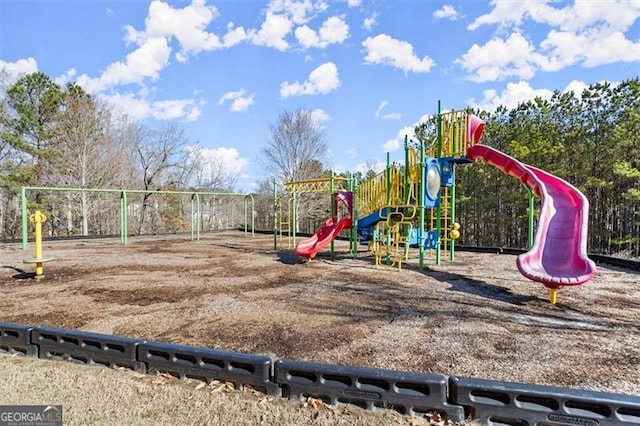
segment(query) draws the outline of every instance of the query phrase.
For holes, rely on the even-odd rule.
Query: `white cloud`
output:
[[[283,82],[280,89],[280,94],[282,98],[287,98],[291,96],[304,95],[327,94],[340,86],[340,82],[336,65],[332,62],[327,62],[318,67],[311,72],[307,81],[300,83],[296,81],[295,83]]]
[[[311,115],[314,120],[318,123],[321,123],[330,120],[330,117],[327,112],[319,108],[318,108],[311,111]]]
[[[162,70],[169,65],[169,59],[172,52],[172,42],[177,39],[179,50],[175,56],[178,62],[186,62],[191,55],[204,51],[227,48],[246,40],[248,36],[242,27],[235,28],[231,22],[227,27],[227,32],[221,40],[219,36],[206,30],[207,26],[219,15],[215,6],[206,6],[204,0],[194,0],[187,6],[181,9],[177,9],[160,0],[155,0],[150,3],[144,30],[137,30],[129,25],[125,26],[126,34],[124,39],[127,44],[132,44],[137,47],[122,60],[111,63],[99,77],[79,76],[78,83],[90,93],[100,92],[116,86],[133,83],[142,84],[146,79],[157,80]]]
[[[497,24],[500,31],[516,27],[515,31],[508,40],[494,39],[481,47],[476,45],[457,62],[471,73],[471,81],[495,81],[500,74],[505,77],[531,78],[538,69],[551,72],[575,65],[590,67],[618,62],[633,62],[640,61],[640,41],[626,35],[640,16],[640,3],[636,0],[584,1],[579,0],[560,8],[555,8],[550,0],[497,1],[493,0],[491,4],[493,8],[490,12],[477,18],[467,29],[474,30],[483,25]],[[537,24],[538,32],[544,32],[544,25],[550,27],[545,37],[537,47],[530,43],[515,43],[521,31],[520,27],[528,19]],[[482,61],[478,61],[480,55],[501,61],[499,65],[491,66],[480,65]],[[509,49],[510,54],[495,55],[500,43]],[[522,52],[517,54],[518,44],[531,59],[524,60]]]
[[[385,152],[393,152],[399,150],[401,147],[401,143],[399,139],[398,138],[394,138],[387,141],[383,144],[383,148]]]
[[[227,32],[221,40],[219,36],[206,30],[210,23],[218,17],[219,13],[215,6],[206,6],[204,0],[193,0],[191,4],[181,9],[174,8],[168,4],[158,0],[153,0],[150,5],[148,15],[145,21],[145,27],[144,31],[138,31],[130,26],[124,27],[127,31],[126,41],[142,45],[149,39],[155,38],[176,39],[180,46],[180,51],[175,55],[179,62],[185,62],[190,54],[196,54],[200,52],[230,47],[245,40],[247,36],[243,27],[235,28],[231,22],[227,27]]]
[[[221,105],[230,99],[231,103],[230,110],[234,112],[241,112],[245,111],[254,103],[255,93],[253,93],[249,96],[244,96],[246,91],[242,90],[237,91],[232,91],[228,92],[221,96],[218,102],[218,105]]]
[[[329,8],[327,3],[323,1],[301,0],[271,0],[267,13],[282,14],[291,20],[294,24],[299,25],[304,24],[311,20],[317,13],[325,11]]]
[[[496,110],[498,106],[503,106],[509,109],[513,109],[519,104],[539,97],[547,100],[552,97],[554,91],[547,89],[534,89],[525,81],[520,81],[516,83],[508,83],[505,88],[499,95],[495,89],[488,89],[483,92],[483,97],[479,102],[472,98],[465,101],[470,107],[492,112]]]
[[[189,117],[188,119],[193,120],[199,117],[200,113],[200,109],[195,104],[193,100],[185,99],[179,100],[170,100],[156,101],[151,103],[151,114],[155,119],[162,120],[170,120]]]
[[[84,89],[90,93],[100,92],[112,87],[132,83],[141,83],[147,78],[154,80],[158,79],[159,73],[168,63],[169,57],[171,50],[165,38],[155,38],[151,39],[147,39],[139,48],[128,54],[123,62],[119,61],[110,64],[104,72],[99,77],[95,78],[90,77],[84,74],[78,77],[78,82]]]
[[[490,89],[483,91],[483,98],[478,101],[472,98],[466,100],[467,105],[471,107],[490,112],[495,111],[499,106],[503,106],[509,109],[514,109],[521,103],[529,101],[538,98],[549,100],[553,95],[555,91],[548,89],[534,89],[525,81],[520,81],[516,83],[508,83],[505,88],[500,94],[494,89]],[[577,98],[581,98],[583,91],[590,86],[582,81],[572,80],[560,93],[567,93],[572,92]],[[617,82],[608,82],[614,86],[618,84]],[[605,80],[600,83],[605,83]]]
[[[351,148],[347,150],[346,153],[348,157],[348,158],[353,159],[357,157],[357,153],[358,153],[356,148]]]
[[[452,6],[447,4],[440,9],[436,10],[433,14],[434,18],[439,19],[447,19],[452,21],[456,20],[460,17],[458,11]]]
[[[120,93],[110,95],[98,94],[98,98],[113,105],[116,113],[125,114],[135,121],[144,119],[151,116],[151,107],[148,101],[131,93],[120,94]]]
[[[366,51],[365,62],[369,64],[380,64],[389,65],[407,72],[409,71],[418,73],[429,72],[435,63],[430,57],[425,56],[421,59],[415,55],[412,45],[408,42],[395,39],[385,34],[381,34],[374,37],[369,37],[362,43]]]
[[[70,68],[66,73],[62,75],[55,78],[54,77],[54,82],[60,86],[65,86],[67,83],[72,82],[76,74],[76,72],[75,68]]]
[[[331,44],[340,43],[344,42],[349,36],[349,27],[345,21],[339,17],[334,16],[327,19],[322,25],[318,32],[317,32],[305,25],[295,29],[295,35],[299,43],[305,48],[315,47],[320,48],[324,48]]]
[[[478,17],[467,29],[474,30],[483,25],[498,24],[503,27],[520,26],[525,19],[530,19],[534,22],[559,27],[562,31],[577,32],[596,24],[603,25],[619,31],[627,31],[634,23],[640,14],[640,4],[635,0],[620,0],[594,1],[576,0],[574,3],[561,8],[555,8],[551,5],[556,2],[552,0],[537,0],[505,1],[492,0],[490,4],[494,7],[490,13]]]
[[[241,157],[240,153],[234,148],[230,147],[206,148],[199,145],[191,145],[186,148],[187,152],[196,152],[201,156],[203,168],[202,172],[203,176],[207,176],[221,172],[227,175],[233,175],[240,174],[249,164],[249,160],[245,158]]]
[[[248,36],[253,44],[274,48],[278,50],[283,51],[287,49],[289,45],[285,38],[292,30],[293,24],[291,20],[285,16],[271,13],[267,13],[266,18],[258,31],[253,29],[248,31]]]
[[[374,12],[372,15],[364,19],[363,22],[362,26],[365,30],[369,31],[373,30],[371,29],[378,24],[377,19],[378,13]]]
[[[406,135],[409,139],[413,138],[414,132],[415,127],[419,124],[427,121],[431,115],[425,114],[412,124],[404,127],[400,129],[397,133],[395,137],[385,142],[382,146],[385,152],[393,152],[398,150],[404,148],[404,140]]]
[[[482,46],[475,44],[455,62],[470,73],[469,80],[477,82],[493,81],[513,77],[529,79],[534,76],[537,66],[544,61],[540,54],[535,53],[535,47],[523,36],[519,33],[513,33],[505,40],[498,38],[494,38]]]
[[[363,163],[360,163],[355,166],[355,171],[360,172],[364,174],[368,172],[369,170],[373,170],[375,173],[379,173],[386,169],[386,162],[377,159],[373,160],[373,159],[367,161]]]
[[[37,64],[35,59],[31,57],[24,59],[20,59],[15,62],[7,62],[0,60],[0,73],[3,77],[3,83],[9,87],[15,83],[19,78],[25,75],[37,72],[38,70]]]
[[[393,120],[397,120],[401,119],[402,115],[403,114],[397,113],[382,113],[383,109],[387,108],[388,102],[387,100],[381,102],[376,110],[375,115],[376,118],[389,119]]]
[[[593,30],[577,34],[566,32],[551,31],[540,46],[546,56],[546,60],[540,64],[545,71],[555,71],[580,62],[586,67],[591,67],[620,61],[625,62],[640,61],[640,42],[635,43],[626,38],[624,34],[620,32],[607,33],[604,29],[593,29]]]
[[[563,93],[569,92],[573,92],[575,94],[573,95],[580,99],[583,92],[589,86],[585,82],[576,80],[572,80],[563,91]]]
[[[351,7],[357,7],[361,5],[361,0],[348,0],[348,6]]]
[[[182,49],[182,53],[186,54],[191,52],[195,53],[205,50],[210,50],[223,47],[218,36],[205,30],[211,21],[217,18],[219,14],[215,6],[206,6],[204,1],[194,0],[190,5],[180,9],[175,9],[168,4],[161,1],[152,1],[149,7],[149,12],[145,22],[145,29],[143,33],[136,34],[137,38],[174,37],[178,40]]]
[[[167,120],[182,119],[186,121],[195,121],[201,114],[201,110],[198,103],[191,99],[151,101],[142,94],[125,93],[125,94],[116,93],[111,95],[101,94],[97,94],[98,98],[113,105],[118,113],[126,114],[134,120],[141,120],[149,118],[153,118],[159,120]]]

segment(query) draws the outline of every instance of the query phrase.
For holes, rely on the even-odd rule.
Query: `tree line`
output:
[[[14,238],[21,233],[20,206],[21,188],[25,186],[94,189],[143,189],[140,199],[132,200],[130,232],[135,234],[178,231],[188,226],[188,202],[176,202],[175,196],[157,195],[158,191],[194,188],[225,193],[232,192],[239,176],[226,170],[221,160],[203,158],[203,146],[189,141],[181,127],[172,121],[155,128],[133,121],[126,115],[115,112],[112,106],[95,98],[74,82],[62,87],[40,72],[25,75],[10,85],[7,73],[0,72],[0,238]],[[29,199],[31,209],[43,209],[55,219],[47,224],[49,235],[57,232],[87,235],[97,227],[108,233],[119,224],[117,210],[107,218],[104,212],[109,206],[118,205],[118,201],[101,194],[81,191],[71,192],[35,191]]]

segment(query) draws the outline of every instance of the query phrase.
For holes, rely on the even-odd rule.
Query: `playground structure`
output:
[[[405,136],[405,167],[390,163],[388,153],[386,170],[369,179],[359,183],[354,179],[334,178],[285,183],[288,195],[287,216],[281,206],[287,202],[277,198],[274,185],[274,249],[278,244],[278,236],[288,235],[289,247],[296,247],[297,254],[308,259],[314,258],[319,251],[330,245],[333,255],[333,240],[344,230],[349,230],[350,254],[357,256],[357,242],[366,243],[375,258],[376,265],[392,265],[401,270],[403,261],[408,259],[410,247],[419,247],[419,268],[424,268],[425,250],[435,254],[435,264],[440,264],[443,255],[448,253],[450,260],[454,259],[455,241],[460,235],[460,225],[456,222],[455,175],[457,165],[481,162],[493,166],[505,174],[515,177],[529,189],[529,251],[519,256],[516,263],[519,270],[526,278],[542,284],[550,290],[550,302],[556,304],[557,291],[565,286],[580,285],[591,279],[595,273],[595,263],[588,258],[586,251],[588,216],[588,200],[579,190],[567,182],[540,169],[527,165],[495,149],[479,143],[485,126],[481,119],[462,110],[442,113],[438,104],[437,135],[433,142],[418,141],[410,143]],[[329,192],[332,198],[331,215],[314,235],[296,243],[296,195],[311,189],[315,192]],[[533,232],[533,194],[542,200],[535,236]],[[338,199],[347,200],[348,213],[338,216]]]

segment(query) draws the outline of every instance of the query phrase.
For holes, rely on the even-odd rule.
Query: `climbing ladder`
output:
[[[401,270],[403,261],[407,260],[409,248],[409,236],[413,227],[413,222],[416,216],[417,209],[415,205],[395,205],[380,209],[380,216],[383,220],[376,224],[374,235],[370,248],[375,257],[375,264],[378,266],[382,265],[397,266],[398,270]]]

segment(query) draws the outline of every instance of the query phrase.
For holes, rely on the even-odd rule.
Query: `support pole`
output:
[[[274,250],[277,250],[277,246],[278,214],[278,210],[277,191],[276,182],[274,178],[273,187],[273,197],[274,195],[273,202],[273,215],[274,219],[273,221],[274,243]]]
[[[45,258],[43,257],[42,248],[42,224],[47,220],[47,216],[42,213],[38,210],[28,218],[34,225],[35,257],[28,259],[24,259],[24,263],[32,264],[36,264],[35,274],[35,278],[39,279],[44,277],[44,263],[55,259],[53,257]]]
[[[441,203],[442,205],[441,195],[442,191],[440,191],[439,200],[436,210],[436,229],[437,233],[436,240],[436,265],[440,265],[441,261],[441,216],[442,212]],[[443,142],[442,127],[441,102],[439,99],[438,103],[437,120],[437,158],[442,171],[443,168],[442,157],[442,144]]]
[[[452,173],[453,177],[452,178],[453,183],[452,184],[450,194],[450,216],[449,225],[452,230],[455,222],[455,217],[456,213],[455,209],[456,205],[456,188],[455,179],[456,163],[451,162]],[[450,234],[450,251],[449,256],[451,261],[455,261],[455,256],[454,252],[455,248],[455,239]]]
[[[528,248],[533,247],[534,241],[534,194],[532,190],[527,186],[525,186],[528,192],[528,200],[529,204],[528,213]]]
[[[291,196],[291,212],[290,210],[291,217],[289,223],[290,223],[289,228],[289,234],[291,243],[289,248],[295,248],[296,244],[296,234],[298,226],[297,221],[297,192],[294,191]]]
[[[330,172],[330,185],[329,189],[330,195],[330,210],[332,217],[336,218],[337,214],[336,208],[334,201],[334,174],[333,170],[331,171]],[[330,255],[333,259],[334,255],[334,250],[335,248],[334,241],[332,238],[330,245]]]
[[[127,195],[126,191],[121,191],[121,244],[127,245],[128,231],[128,214],[127,209],[128,211],[127,200]]]
[[[353,194],[352,217],[352,228],[351,232],[352,238],[352,254],[354,258],[357,258],[358,242],[358,181],[352,174],[351,181],[351,189]]]
[[[21,195],[22,201],[21,205],[22,209],[22,249],[26,251],[28,244],[28,217],[27,206],[26,189],[24,186],[21,191]]]
[[[419,255],[419,265],[420,269],[424,269],[424,254],[425,232],[425,199],[426,181],[425,147],[425,143],[422,139],[420,142],[420,167],[418,204],[419,208],[419,228],[418,233]]]

